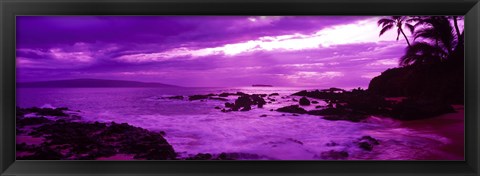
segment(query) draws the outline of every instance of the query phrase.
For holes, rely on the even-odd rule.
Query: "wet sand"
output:
[[[419,120],[407,121],[402,122],[402,126],[415,129],[419,129],[442,135],[443,136],[449,139],[449,142],[444,145],[440,147],[441,153],[433,153],[423,159],[428,160],[464,160],[464,105],[452,105],[456,111],[455,113],[451,113],[445,114],[432,118]]]

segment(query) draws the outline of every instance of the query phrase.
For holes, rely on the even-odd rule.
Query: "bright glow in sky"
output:
[[[305,35],[298,33],[289,35],[269,36],[260,37],[256,39],[238,43],[225,44],[223,46],[211,48],[205,48],[194,50],[190,50],[186,48],[176,48],[165,52],[141,54],[133,54],[120,57],[117,59],[129,62],[148,62],[163,61],[174,58],[187,56],[198,57],[202,57],[212,55],[224,54],[228,56],[232,56],[248,52],[265,51],[272,51],[277,50],[281,51],[290,50],[300,50],[320,48],[325,48],[334,45],[338,45],[375,42],[376,43],[382,41],[394,41],[396,37],[396,33],[391,31],[379,37],[377,33],[371,32],[379,29],[376,23],[380,17],[359,21],[349,24],[344,24],[336,25],[320,30],[313,34]],[[257,18],[251,17],[247,19],[253,23],[258,23]]]

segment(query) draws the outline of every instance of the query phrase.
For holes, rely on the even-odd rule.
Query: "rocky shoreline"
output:
[[[22,160],[33,160],[37,159],[48,160],[91,160],[103,157],[111,157],[120,154],[132,155],[132,159],[147,160],[171,160],[176,159],[176,154],[171,145],[163,138],[164,132],[154,132],[150,131],[124,123],[120,123],[83,122],[79,116],[69,114],[65,112],[69,108],[37,108],[17,108],[17,159]]]
[[[88,122],[82,121],[82,117],[77,114],[78,111],[73,111],[66,108],[17,108],[17,143],[16,151],[18,160],[272,160],[276,159],[261,155],[246,153],[225,152],[216,154],[206,153],[190,154],[186,156],[180,156],[163,136],[166,135],[163,131],[156,132],[137,127],[132,126],[126,123],[121,123],[111,122],[107,123],[101,122]],[[366,152],[370,152],[375,146],[380,144],[380,141],[370,136],[364,136],[352,142],[358,148]],[[330,160],[348,159],[349,153],[343,150],[330,150],[318,154],[315,158],[319,159]],[[334,142],[324,144],[327,146],[334,147],[340,145]],[[303,146],[303,142],[294,140],[295,142]]]
[[[167,134],[162,131],[156,132],[133,126],[126,123],[119,123],[89,122],[83,121],[78,111],[73,111],[67,108],[21,108],[17,108],[16,122],[17,142],[17,160],[118,160],[119,158],[129,160],[236,160],[240,159],[261,160],[271,160],[275,158],[246,153],[220,153],[216,154],[206,153],[190,154],[186,156],[180,156],[163,136]],[[348,91],[336,88],[309,91],[305,90],[288,95],[281,95],[277,93],[265,94],[248,94],[242,92],[184,96],[182,95],[163,97],[163,99],[189,101],[205,101],[210,100],[224,102],[222,106],[213,107],[224,113],[252,111],[254,109],[265,109],[265,111],[276,111],[284,117],[286,113],[296,116],[302,114],[318,116],[326,120],[339,121],[362,122],[372,115],[392,118],[404,121],[420,120],[445,114],[455,112],[451,105],[447,102],[407,97],[400,97],[394,98],[381,96],[359,88]],[[370,136],[363,136],[351,143],[366,152],[372,151],[375,146],[380,145],[380,141]],[[350,158],[348,151],[340,150],[330,150],[318,154],[313,158],[328,160],[341,160]],[[272,109],[267,108],[269,104],[274,104],[283,101],[290,105]],[[325,146],[336,146],[336,143],[329,143]],[[264,114],[259,116],[263,118],[268,116]],[[301,141],[295,141],[302,145]]]
[[[400,120],[414,120],[428,118],[448,113],[456,112],[449,102],[432,99],[408,97],[385,97],[360,88],[349,91],[337,88],[330,88],[328,89],[308,91],[306,90],[300,91],[288,96],[281,96],[277,93],[267,94],[249,94],[241,92],[231,93],[226,92],[219,94],[214,94],[182,96],[181,95],[168,97],[163,98],[170,99],[196,101],[216,100],[225,102],[223,106],[215,106],[214,108],[226,113],[234,111],[249,111],[255,108],[261,109],[265,106],[283,100],[294,104],[275,109],[270,109],[270,111],[275,111],[283,113],[290,113],[295,116],[299,114],[307,114],[321,117],[327,120],[342,120],[354,122],[360,122],[373,115],[385,117],[389,117]],[[304,107],[315,106],[315,109],[306,110]],[[322,100],[327,105],[316,105]],[[233,102],[229,101],[228,97],[234,97]],[[261,116],[266,117],[266,115]]]

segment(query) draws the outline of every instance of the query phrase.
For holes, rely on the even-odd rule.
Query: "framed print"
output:
[[[111,174],[242,175],[246,174],[303,175],[478,175],[478,80],[479,8],[478,1],[364,1],[228,1],[99,1],[2,1],[1,94],[1,124],[0,163],[2,175]]]

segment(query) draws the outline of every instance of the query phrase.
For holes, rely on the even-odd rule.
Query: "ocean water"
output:
[[[234,153],[244,153],[256,155],[260,159],[287,160],[313,160],[322,159],[322,153],[333,150],[349,152],[348,160],[422,160],[432,155],[449,155],[441,150],[443,146],[451,142],[448,138],[430,131],[405,127],[398,121],[389,118],[371,117],[365,122],[331,121],[325,120],[318,116],[304,115],[295,115],[288,113],[283,113],[269,110],[299,103],[291,100],[301,98],[289,95],[304,89],[300,88],[270,87],[241,87],[237,88],[21,88],[17,90],[17,106],[24,107],[67,107],[73,110],[78,110],[85,121],[92,121],[125,123],[155,131],[162,131],[166,132],[165,138],[182,157],[202,153],[218,154],[223,152]],[[167,99],[165,97],[180,95],[186,96],[190,95],[214,93],[218,94],[223,92],[266,93],[279,93],[275,102],[267,104],[262,108],[253,107],[252,111],[242,112],[222,112],[215,106],[224,107],[225,102],[217,100],[195,101]],[[366,134],[380,140],[380,145],[374,147],[373,151],[366,151],[359,148],[356,141]],[[233,102],[238,96],[229,96],[229,102]],[[314,105],[303,107],[308,110],[315,109]],[[326,103],[319,100],[321,105]],[[266,114],[268,117],[259,117]]]

